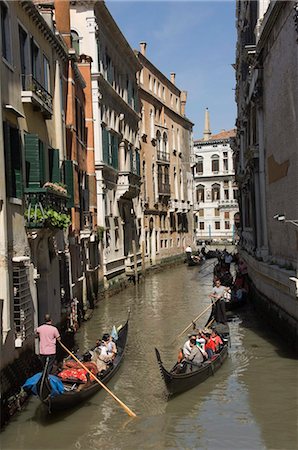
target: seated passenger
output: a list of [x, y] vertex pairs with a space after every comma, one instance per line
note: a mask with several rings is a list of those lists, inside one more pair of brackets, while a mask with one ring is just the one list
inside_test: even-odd
[[111, 335], [107, 333], [105, 333], [102, 338], [103, 343], [104, 342], [107, 342], [108, 355], [113, 357], [113, 359], [114, 359], [117, 353], [117, 348], [115, 343]]
[[207, 353], [209, 358], [213, 358], [212, 357], [216, 351], [216, 347], [214, 342], [211, 338], [211, 336], [212, 335], [208, 334], [203, 335], [205, 336], [206, 342], [205, 346], [205, 350]]
[[221, 338], [218, 334], [216, 330], [212, 330], [211, 337], [212, 341], [214, 342], [216, 347], [216, 351], [218, 351], [223, 344], [223, 342]]
[[196, 335], [195, 333], [187, 335], [189, 338], [185, 343], [183, 347], [183, 354], [184, 358], [187, 358], [190, 354], [192, 349], [190, 345], [190, 339], [196, 339]]
[[185, 360], [193, 363], [198, 365], [202, 363], [204, 361], [204, 357], [201, 350], [197, 347], [195, 338], [191, 338], [189, 342], [189, 343], [191, 350], [190, 354], [185, 358]]

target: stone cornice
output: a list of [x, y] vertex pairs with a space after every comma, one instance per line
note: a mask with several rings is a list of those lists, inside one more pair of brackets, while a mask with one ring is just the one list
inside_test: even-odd
[[141, 64], [142, 67], [146, 67], [150, 69], [151, 71], [156, 73], [159, 78], [160, 82], [161, 81], [171, 89], [176, 92], [176, 94], [180, 97], [181, 93], [181, 90], [166, 77], [163, 73], [146, 58], [142, 53], [137, 50], [133, 50], [136, 56], [139, 60]]
[[33, 21], [36, 25], [38, 29], [42, 32], [44, 36], [55, 49], [58, 54], [62, 59], [67, 60], [68, 58], [68, 50], [62, 39], [55, 35], [50, 28], [34, 4], [31, 1], [23, 0], [20, 3], [21, 6], [27, 14]]
[[155, 96], [155, 95], [148, 91], [143, 88], [144, 87], [139, 86], [140, 94], [141, 92], [140, 98], [142, 101], [142, 94], [145, 94], [149, 100], [149, 102], [153, 105], [159, 105], [160, 107], [164, 107], [167, 111], [176, 116], [179, 120], [184, 122], [187, 126], [192, 128], [195, 125], [186, 117], [181, 115], [174, 110], [170, 108], [170, 107]]

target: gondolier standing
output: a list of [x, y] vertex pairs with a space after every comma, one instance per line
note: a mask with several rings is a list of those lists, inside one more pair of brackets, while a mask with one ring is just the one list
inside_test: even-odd
[[57, 328], [52, 325], [52, 321], [50, 315], [46, 313], [45, 318], [45, 323], [37, 328], [35, 332], [38, 336], [40, 341], [40, 358], [44, 368], [46, 368], [46, 373], [49, 374], [51, 373], [56, 356], [56, 341], [60, 339], [60, 334]]
[[213, 312], [216, 322], [225, 324], [227, 323], [227, 319], [225, 307], [224, 293], [229, 289], [226, 287], [221, 285], [221, 283], [220, 279], [216, 279], [215, 281], [215, 285], [213, 288], [211, 295], [209, 296], [211, 299], [215, 299], [216, 303], [213, 306]]

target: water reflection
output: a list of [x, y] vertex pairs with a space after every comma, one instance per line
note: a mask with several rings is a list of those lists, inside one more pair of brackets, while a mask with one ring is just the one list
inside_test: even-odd
[[[289, 355], [276, 353], [281, 346], [264, 332], [250, 313], [242, 315], [242, 319], [235, 317], [231, 324], [231, 342], [230, 355], [220, 370], [203, 384], [168, 401], [164, 384], [161, 378], [154, 351], [155, 345], [160, 349], [166, 367], [171, 367], [177, 355], [177, 348], [183, 341], [176, 340], [176, 345], [172, 345], [173, 340], [190, 321], [209, 304], [208, 296], [211, 284], [209, 261], [202, 269], [180, 266], [164, 272], [149, 275], [144, 282], [100, 303], [94, 313], [92, 320], [82, 327], [77, 336], [77, 343], [82, 351], [92, 346], [103, 333], [110, 330], [114, 324], [118, 326], [126, 321], [128, 308], [131, 307], [131, 314], [126, 355], [121, 368], [109, 384], [109, 388], [139, 416], [136, 420], [128, 418], [122, 409], [102, 390], [79, 408], [62, 414], [48, 417], [35, 398], [27, 404], [24, 412], [15, 418], [2, 434], [2, 449], [8, 449], [107, 449], [286, 449], [297, 448], [296, 423], [297, 416], [296, 361]], [[198, 325], [203, 326], [209, 315], [207, 311]]]

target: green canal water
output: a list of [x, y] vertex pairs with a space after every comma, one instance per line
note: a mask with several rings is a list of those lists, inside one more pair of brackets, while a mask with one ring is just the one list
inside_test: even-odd
[[[128, 307], [131, 311], [127, 351], [121, 368], [109, 384], [109, 388], [137, 414], [137, 419], [130, 419], [113, 399], [102, 390], [79, 408], [59, 415], [48, 415], [36, 398], [31, 398], [21, 413], [14, 417], [1, 435], [1, 449], [36, 450], [67, 449], [171, 449], [244, 450], [271, 449], [290, 450], [298, 448], [297, 425], [297, 361], [292, 353], [285, 348], [282, 336], [273, 335], [254, 315], [249, 309], [234, 317], [230, 323], [231, 343], [228, 359], [220, 370], [203, 384], [168, 401], [155, 357], [154, 346], [158, 347], [166, 367], [171, 367], [177, 355], [177, 350], [183, 339], [173, 344], [173, 338], [210, 303], [208, 296], [211, 290], [212, 266], [208, 260], [203, 267], [188, 268], [184, 265], [148, 275], [139, 286], [132, 286], [119, 294], [100, 302], [91, 320], [85, 323], [78, 332], [76, 340], [82, 352], [91, 347], [99, 336], [126, 321]], [[203, 326], [208, 318], [207, 311], [198, 326]]]

